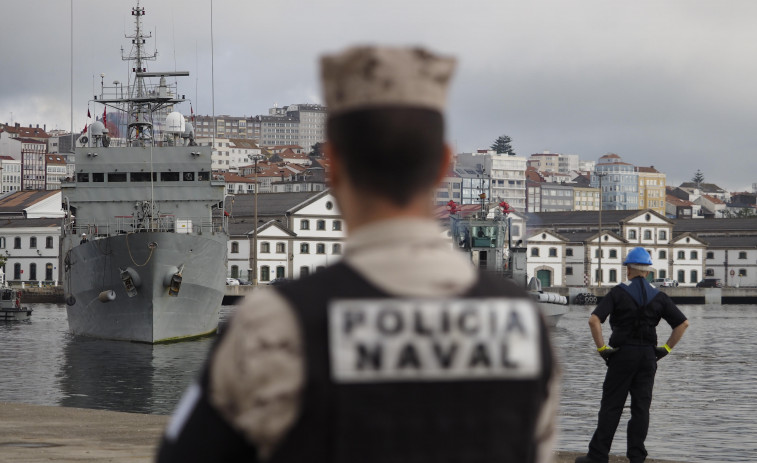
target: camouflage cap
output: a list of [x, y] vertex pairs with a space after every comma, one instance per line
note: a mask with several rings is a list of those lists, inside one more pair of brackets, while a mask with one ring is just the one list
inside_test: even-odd
[[446, 104], [447, 87], [455, 67], [456, 60], [451, 57], [441, 57], [421, 48], [361, 46], [348, 49], [338, 54], [321, 57], [321, 73], [325, 102], [330, 116], [356, 110], [386, 107], [407, 107], [426, 108], [443, 112]]

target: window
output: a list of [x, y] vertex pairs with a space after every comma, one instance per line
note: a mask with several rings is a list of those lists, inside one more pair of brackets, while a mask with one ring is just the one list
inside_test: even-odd
[[[151, 178], [150, 172], [133, 172], [130, 174], [132, 182], [150, 182]], [[152, 179], [157, 181], [157, 173], [153, 172]]]
[[512, 225], [511, 228], [511, 233], [513, 236], [517, 236], [520, 235], [520, 229], [519, 225]]
[[746, 277], [747, 275], [747, 270], [745, 269], [739, 269], [738, 272], [738, 276], [741, 277]]
[[232, 265], [231, 268], [231, 275], [230, 273], [231, 278], [238, 278], [239, 276], [239, 267], [236, 265]]
[[685, 260], [685, 252], [683, 251], [678, 251], [677, 255], [679, 260]]
[[595, 280], [598, 282], [602, 281], [602, 279], [601, 277], [603, 273], [603, 271], [601, 271], [598, 269], [596, 269], [595, 272]]
[[235, 241], [231, 243], [231, 253], [239, 253], [239, 243]]
[[549, 257], [557, 257], [557, 248], [549, 248]]
[[270, 267], [268, 266], [261, 266], [261, 281], [269, 281], [270, 279]]
[[316, 229], [320, 231], [326, 229], [326, 224], [325, 220], [318, 220], [316, 223]]
[[534, 257], [538, 257], [539, 255], [539, 249], [534, 247], [534, 248], [531, 249], [531, 256]]
[[333, 244], [332, 249], [332, 254], [336, 255], [340, 255], [342, 252], [341, 248], [341, 244], [340, 244], [336, 243], [338, 244]]
[[36, 280], [37, 278], [36, 269], [36, 265], [35, 263], [31, 263], [29, 267], [29, 280]]
[[617, 282], [617, 270], [613, 269], [610, 269], [609, 272], [609, 281], [612, 282]]
[[310, 229], [309, 224], [309, 220], [305, 219], [302, 219], [300, 222], [300, 229], [303, 230], [308, 230]]
[[699, 259], [698, 258], [698, 252], [696, 251], [691, 251], [690, 254], [690, 259], [693, 260]]
[[52, 236], [48, 236], [47, 238], [46, 236], [46, 249], [52, 249], [53, 247], [53, 241], [54, 241]]
[[659, 278], [666, 278], [667, 276], [666, 270], [659, 270], [658, 275]]
[[303, 267], [300, 267], [300, 277], [307, 277], [309, 274], [309, 268], [305, 266], [301, 266]]
[[276, 253], [285, 253], [285, 243], [281, 242], [278, 242], [276, 245]]
[[341, 231], [342, 229], [342, 225], [340, 220], [334, 220], [332, 224], [332, 230], [337, 231]]
[[690, 282], [696, 282], [699, 280], [698, 275], [698, 271], [696, 270], [691, 270], [690, 275]]
[[277, 266], [276, 269], [276, 278], [285, 278], [285, 267], [283, 266]]
[[705, 270], [705, 276], [714, 276], [714, 269], [711, 269], [709, 268]]
[[644, 239], [647, 240], [651, 240], [652, 238], [652, 232], [649, 230], [645, 230], [644, 233]]
[[270, 243], [268, 242], [265, 242], [261, 243], [261, 253], [270, 253]]
[[15, 263], [14, 266], [14, 280], [20, 280], [21, 276], [21, 264], [19, 263]]
[[115, 183], [118, 182], [126, 182], [127, 180], [127, 175], [128, 174], [124, 173], [114, 172], [116, 173], [108, 173], [107, 176], [107, 180], [109, 183], [111, 182]]
[[566, 256], [571, 257], [573, 256], [573, 249], [571, 248], [566, 248]]
[[743, 251], [742, 250], [739, 254], [738, 258], [741, 259], [746, 259], [747, 257], [747, 252]]
[[105, 180], [105, 174], [101, 172], [99, 173], [93, 173], [92, 176], [92, 181], [94, 182], [103, 183]]
[[77, 173], [76, 177], [76, 181], [79, 182], [89, 182], [89, 173]]
[[660, 250], [658, 253], [659, 260], [660, 259], [666, 259], [666, 251], [664, 250]]
[[300, 250], [301, 254], [308, 254], [309, 252], [309, 244], [307, 243], [301, 243]]
[[5, 249], [6, 245], [5, 239], [4, 237], [0, 237], [0, 249]]
[[570, 276], [573, 275], [573, 267], [567, 267], [566, 266], [565, 271], [566, 276]]
[[660, 230], [659, 233], [659, 240], [666, 240], [667, 238], [667, 231], [665, 230]]
[[685, 271], [683, 270], [679, 270], [678, 273], [678, 279], [679, 283], [685, 283]]
[[706, 255], [706, 259], [714, 259], [714, 252], [707, 252]]
[[35, 237], [30, 237], [30, 248], [32, 249], [36, 249], [37, 247], [37, 238]]
[[19, 237], [15, 237], [14, 240], [14, 249], [21, 249], [21, 238]]
[[[617, 258], [617, 250], [613, 249], [612, 248], [609, 252], [609, 258]], [[613, 281], [615, 280], [610, 280]]]
[[597, 258], [604, 257], [604, 253], [602, 250], [601, 254], [599, 249], [596, 249], [595, 252], [595, 256], [593, 257]]
[[629, 239], [636, 239], [637, 233], [636, 235], [636, 230], [629, 230], [629, 234], [628, 235]]
[[52, 281], [53, 279], [53, 266], [51, 263], [47, 263], [45, 269], [45, 280], [48, 281]]
[[316, 246], [316, 253], [319, 254], [325, 254], [325, 244], [321, 243], [317, 243]]

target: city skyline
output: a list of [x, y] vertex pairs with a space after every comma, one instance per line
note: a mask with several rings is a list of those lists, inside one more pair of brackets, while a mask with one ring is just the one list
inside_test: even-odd
[[[288, 1], [256, 5], [215, 1], [213, 5], [215, 96], [215, 114], [246, 115], [264, 114], [275, 104], [321, 103], [317, 57], [355, 43], [419, 44], [457, 57], [460, 64], [452, 85], [448, 115], [448, 139], [458, 153], [488, 147], [499, 135], [508, 134], [518, 155], [526, 157], [547, 150], [593, 160], [611, 152], [638, 166], [652, 166], [667, 174], [671, 186], [690, 180], [699, 168], [710, 182], [731, 190], [748, 190], [757, 180], [750, 166], [755, 142], [752, 126], [757, 119], [757, 112], [750, 103], [757, 94], [749, 76], [757, 65], [748, 58], [757, 41], [757, 31], [751, 25], [757, 5], [747, 1], [720, 3], [701, 1], [637, 2], [626, 4], [584, 0], [573, 2], [548, 1], [525, 4], [510, 2], [474, 1], [461, 4], [451, 1], [402, 3], [392, 0], [378, 4], [355, 4], [342, 0], [316, 4]], [[37, 7], [16, 1], [5, 6], [0, 31], [4, 44], [0, 74], [0, 122], [47, 125], [48, 130], [71, 128], [69, 2], [49, 2]], [[148, 63], [148, 70], [188, 70], [192, 75], [178, 82], [196, 114], [211, 114], [210, 1], [141, 1], [147, 11], [144, 24], [157, 40], [158, 61]], [[90, 94], [99, 93], [100, 72], [106, 85], [127, 79], [127, 67], [120, 59], [120, 49], [131, 30], [130, 2], [103, 2], [74, 0], [73, 127], [77, 133], [84, 127]], [[102, 106], [89, 103], [92, 115], [102, 113]], [[189, 103], [178, 109], [188, 115]]]

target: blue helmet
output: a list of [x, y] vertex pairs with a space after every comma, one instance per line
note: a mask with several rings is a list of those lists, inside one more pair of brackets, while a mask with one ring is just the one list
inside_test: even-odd
[[625, 259], [623, 263], [625, 265], [631, 264], [646, 265], [652, 265], [651, 255], [642, 247], [634, 247], [628, 254]]

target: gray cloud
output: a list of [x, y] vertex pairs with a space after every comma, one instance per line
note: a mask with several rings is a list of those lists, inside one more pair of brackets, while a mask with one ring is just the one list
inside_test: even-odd
[[[512, 136], [517, 153], [527, 155], [544, 150], [575, 154], [594, 160], [606, 152], [615, 152], [631, 163], [656, 167], [667, 174], [670, 184], [688, 179], [700, 168], [708, 180], [732, 188], [744, 188], [757, 181], [753, 167], [756, 86], [751, 81], [756, 69], [757, 30], [753, 26], [757, 5], [749, 0], [718, 2], [692, 0], [617, 2], [595, 0], [522, 2], [472, 0], [358, 2], [345, 0], [314, 2], [287, 0], [260, 3], [215, 0], [213, 4], [215, 63], [215, 113], [248, 115], [265, 113], [271, 105], [319, 101], [317, 56], [357, 42], [418, 43], [458, 56], [460, 64], [450, 99], [448, 130], [450, 140], [462, 151], [485, 147], [500, 133]], [[0, 19], [1, 60], [0, 73], [0, 122], [35, 123], [61, 128], [70, 127], [69, 1], [8, 2]], [[148, 68], [189, 70], [192, 76], [179, 82], [197, 114], [211, 113], [210, 1], [146, 0], [145, 26], [156, 35], [159, 59]], [[119, 56], [125, 33], [131, 33], [130, 2], [74, 0], [74, 129], [81, 130], [85, 121], [87, 100], [99, 85], [99, 73], [106, 73], [105, 84], [126, 79], [127, 69]], [[91, 112], [100, 114], [102, 108], [90, 103]]]

